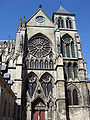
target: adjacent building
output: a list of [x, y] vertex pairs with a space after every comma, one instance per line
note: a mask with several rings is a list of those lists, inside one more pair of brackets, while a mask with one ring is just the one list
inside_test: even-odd
[[11, 89], [9, 85], [7, 83], [2, 77], [0, 74], [0, 120], [14, 120], [15, 114], [14, 115], [15, 111], [15, 102], [16, 98], [14, 93]]

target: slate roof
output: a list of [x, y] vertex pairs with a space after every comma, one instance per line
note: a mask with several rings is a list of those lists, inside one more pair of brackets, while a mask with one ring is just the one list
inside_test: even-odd
[[72, 14], [66, 10], [61, 6], [60, 7], [56, 12], [56, 13], [67, 14]]

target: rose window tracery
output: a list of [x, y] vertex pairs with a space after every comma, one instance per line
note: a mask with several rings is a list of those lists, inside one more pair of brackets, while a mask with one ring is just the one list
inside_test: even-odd
[[43, 57], [49, 54], [51, 49], [49, 40], [46, 38], [42, 37], [38, 36], [40, 37], [36, 37], [30, 40], [29, 45], [29, 50], [32, 55], [36, 57], [40, 57], [38, 58]]

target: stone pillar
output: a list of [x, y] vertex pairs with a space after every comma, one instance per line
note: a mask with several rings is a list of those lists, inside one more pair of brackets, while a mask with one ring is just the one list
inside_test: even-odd
[[57, 120], [58, 120], [58, 118], [61, 120], [66, 120], [66, 108], [65, 95], [65, 84], [64, 75], [63, 66], [63, 62], [62, 58], [59, 58], [58, 61], [59, 65], [57, 67], [57, 79], [56, 83], [57, 89], [57, 97], [56, 101], [57, 105], [57, 112], [58, 116], [57, 114]]

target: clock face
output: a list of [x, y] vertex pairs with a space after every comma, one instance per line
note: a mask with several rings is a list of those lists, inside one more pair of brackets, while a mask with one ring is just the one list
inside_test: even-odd
[[35, 38], [31, 40], [30, 39], [29, 46], [29, 50], [32, 55], [36, 57], [43, 57], [49, 54], [51, 49], [50, 48], [50, 42], [48, 41], [49, 40], [41, 37], [37, 37]]
[[44, 17], [42, 16], [37, 16], [36, 18], [36, 22], [41, 23], [45, 21]]

